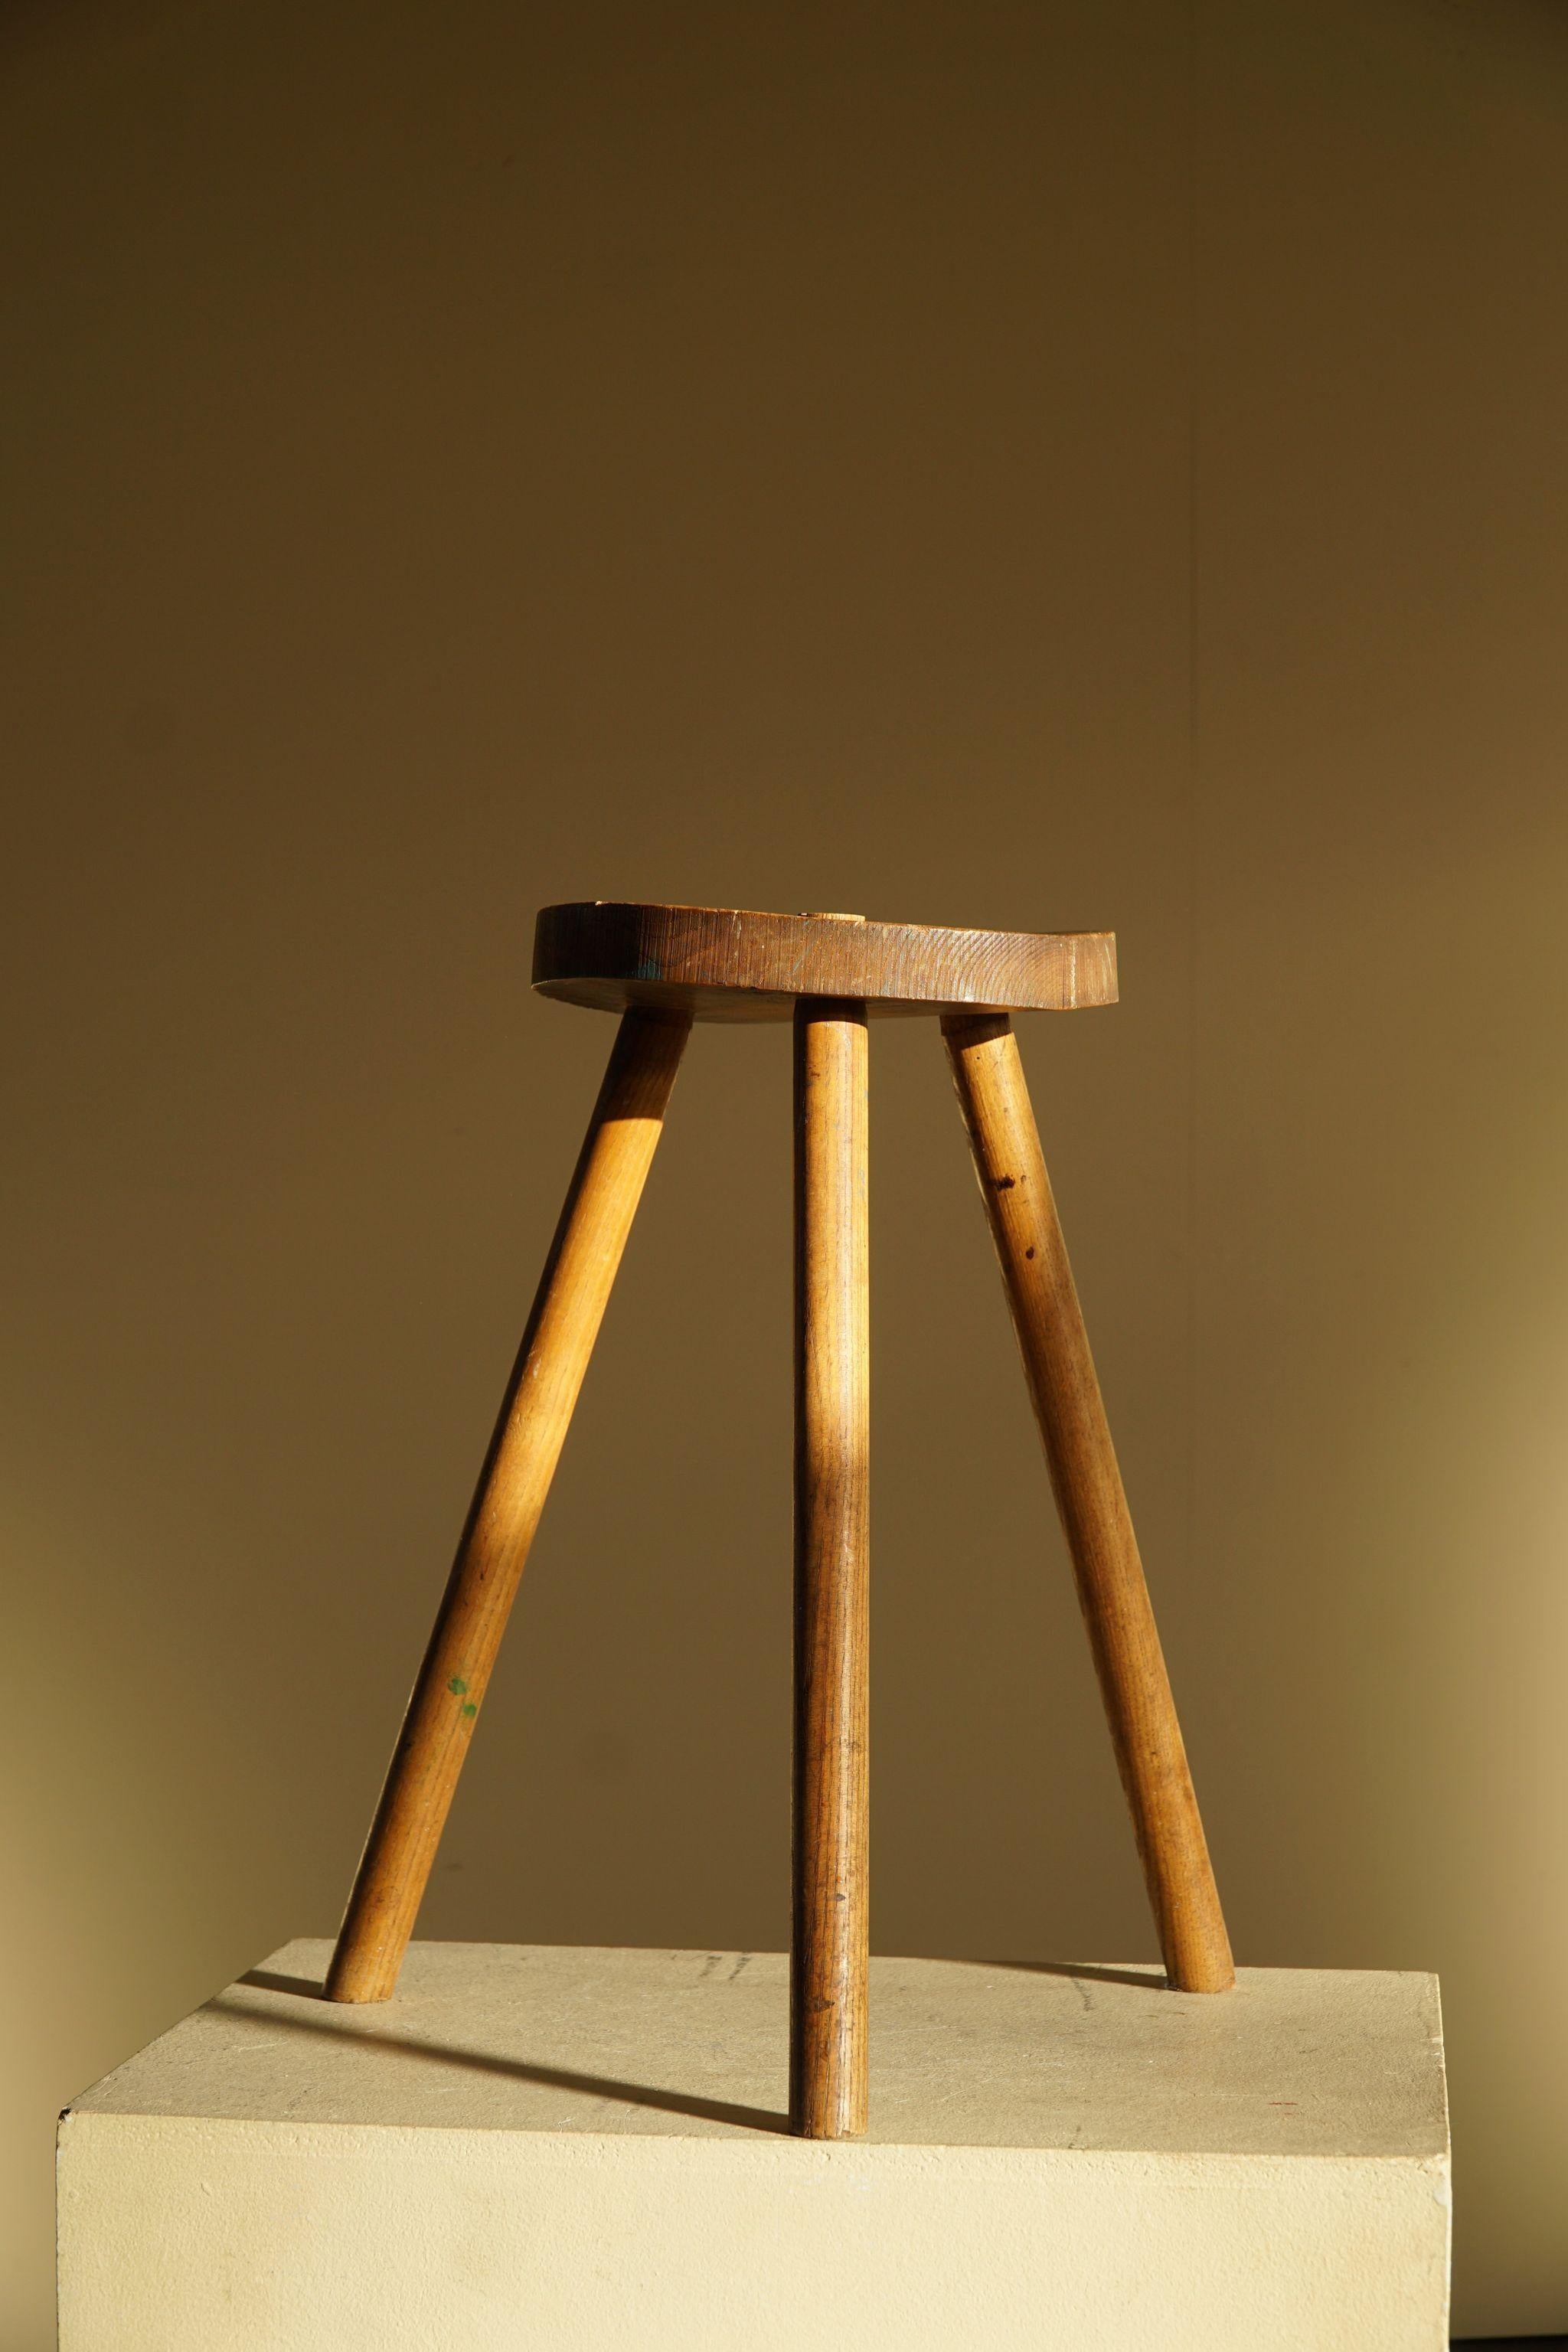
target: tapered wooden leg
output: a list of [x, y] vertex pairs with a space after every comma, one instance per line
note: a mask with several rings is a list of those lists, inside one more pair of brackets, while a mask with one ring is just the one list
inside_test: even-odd
[[1005, 1015], [944, 1016], [942, 1026], [1066, 1537], [1171, 1984], [1184, 1991], [1222, 1991], [1235, 1983], [1231, 1952], [1141, 1560], [1011, 1024]]
[[342, 1927], [326, 1987], [331, 1999], [359, 2002], [385, 2000], [394, 1990], [477, 1717], [652, 1157], [689, 1026], [689, 1018], [636, 1010], [625, 1013], [560, 1220], [433, 1633], [418, 1676]]
[[867, 1025], [862, 1003], [808, 998], [797, 1003], [795, 1028], [795, 1303], [794, 1892], [791, 1977], [791, 2122], [799, 2136], [834, 2139], [862, 2135], [867, 2122], [868, 1551], [868, 1360]]

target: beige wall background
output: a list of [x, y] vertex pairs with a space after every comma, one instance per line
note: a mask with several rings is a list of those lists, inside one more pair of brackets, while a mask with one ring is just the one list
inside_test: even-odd
[[[1450, 2025], [1461, 2333], [1567, 2327], [1563, 1660], [1568, 1646], [1568, 20], [1530, 0], [1302, 0], [740, 7], [33, 0], [3, 32], [7, 667], [0, 1481], [12, 1678], [4, 1717], [5, 2346], [46, 2344], [53, 2115], [86, 2083], [288, 1936], [332, 1929], [611, 1034], [603, 1018], [530, 1000], [531, 917], [552, 898], [637, 896], [1121, 934], [1124, 1002], [1115, 1013], [1025, 1024], [1024, 1048], [1097, 1342], [1239, 1956], [1250, 1963], [1440, 1969]], [[789, 1076], [782, 1032], [698, 1036], [422, 1922], [433, 1936], [778, 1947], [787, 1920]], [[938, 1045], [915, 1023], [875, 1035], [875, 1942], [914, 1953], [1150, 1957], [1139, 1876]]]

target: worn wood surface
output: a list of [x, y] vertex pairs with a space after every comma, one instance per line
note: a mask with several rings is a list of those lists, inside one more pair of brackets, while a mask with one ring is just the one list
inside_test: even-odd
[[795, 1579], [793, 1920], [791, 1980], [791, 2121], [797, 2135], [818, 2138], [857, 2137], [867, 2129], [867, 1990], [868, 1968], [868, 1038], [863, 1007], [855, 1002], [803, 1003], [795, 1021]]
[[504, 1630], [656, 1146], [690, 1024], [682, 1017], [635, 1010], [624, 1017], [545, 1267], [468, 1521], [384, 1786], [337, 1944], [326, 1990], [335, 2000], [375, 2001], [391, 1996]]
[[1235, 1981], [1231, 1952], [1140, 1557], [1014, 1034], [1005, 1016], [945, 1018], [942, 1026], [1065, 1533], [1171, 1984], [1184, 1991], [1223, 1991]]
[[538, 917], [532, 984], [545, 994], [608, 1010], [642, 1003], [678, 1009], [703, 1020], [740, 1021], [788, 1019], [799, 996], [832, 996], [862, 1001], [872, 1014], [930, 1013], [947, 1008], [1074, 1009], [1111, 1003], [1117, 993], [1114, 934], [1104, 932], [1037, 934], [945, 929], [821, 914], [779, 914], [659, 905], [589, 902], [545, 908]]

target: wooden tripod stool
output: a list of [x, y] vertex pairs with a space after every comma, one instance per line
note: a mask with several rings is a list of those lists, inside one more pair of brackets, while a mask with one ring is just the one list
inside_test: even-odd
[[827, 2139], [863, 2133], [867, 2113], [868, 1850], [868, 1013], [939, 1015], [1066, 1537], [1171, 1985], [1184, 1991], [1220, 1991], [1233, 1984], [1231, 1954], [1148, 1593], [1011, 1024], [1012, 1009], [1071, 1010], [1116, 1001], [1114, 936], [1004, 934], [877, 923], [842, 915], [786, 916], [654, 905], [590, 903], [548, 908], [539, 917], [532, 982], [547, 995], [621, 1013], [619, 1030], [347, 1907], [326, 1989], [337, 2000], [376, 2001], [392, 1994], [471, 1735], [642, 1188], [692, 1020], [794, 1020], [795, 1286], [794, 1888], [790, 2031], [791, 2124], [799, 2135]]

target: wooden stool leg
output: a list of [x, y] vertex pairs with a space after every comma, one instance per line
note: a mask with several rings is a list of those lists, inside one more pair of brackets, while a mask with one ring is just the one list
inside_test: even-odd
[[867, 2122], [868, 1551], [868, 1362], [867, 1024], [861, 1003], [809, 998], [797, 1003], [795, 1024], [795, 1366], [794, 1845], [790, 2056], [792, 2128], [804, 2137], [837, 2138], [862, 2135]]
[[1235, 1983], [1231, 1952], [1145, 1580], [1015, 1038], [1006, 1015], [943, 1016], [942, 1026], [1076, 1579], [1171, 1984], [1183, 1991], [1223, 1991]]
[[385, 2000], [395, 1987], [477, 1717], [657, 1142], [690, 1024], [689, 1017], [635, 1010], [625, 1013], [551, 1249], [433, 1633], [418, 1675], [341, 1930], [327, 1983], [328, 1997], [355, 2003]]

